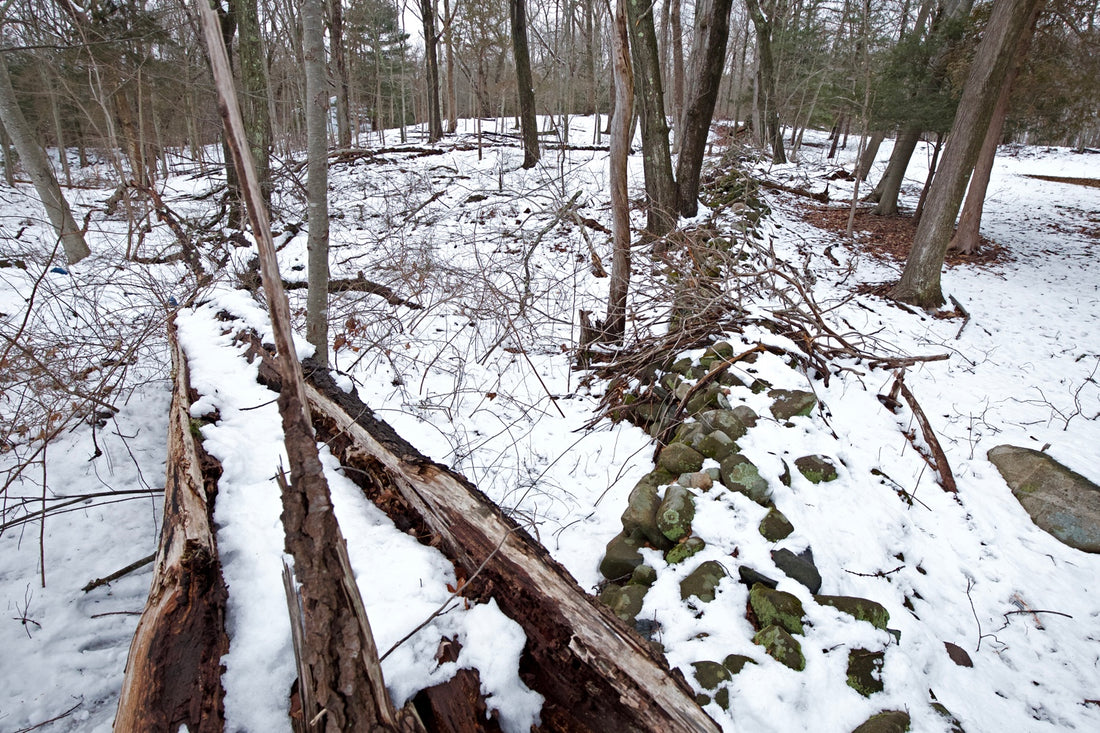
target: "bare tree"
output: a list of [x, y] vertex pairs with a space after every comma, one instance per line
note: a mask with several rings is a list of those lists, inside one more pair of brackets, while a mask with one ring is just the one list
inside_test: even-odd
[[534, 93], [527, 34], [526, 0], [510, 0], [511, 31], [516, 71], [522, 137], [524, 152], [523, 168], [533, 168], [538, 162], [540, 158]]
[[769, 9], [769, 15], [765, 15], [758, 0], [746, 0], [746, 5], [756, 32], [758, 57], [757, 64], [758, 85], [761, 97], [762, 132], [772, 148], [774, 163], [781, 164], [787, 162], [779, 116], [775, 65], [772, 44], [772, 35], [774, 27], [774, 7]]
[[427, 81], [428, 142], [438, 142], [443, 136], [440, 106], [439, 85], [438, 56], [437, 50], [438, 38], [435, 27], [435, 15], [434, 0], [420, 0], [420, 9], [421, 13], [425, 47], [425, 57]]
[[629, 152], [633, 102], [633, 75], [630, 62], [626, 12], [625, 5], [629, 0], [617, 0], [612, 28], [612, 61], [614, 92], [614, 108], [610, 147], [610, 189], [612, 213], [613, 247], [612, 272], [607, 314], [603, 329], [603, 338], [613, 342], [621, 341], [625, 330], [626, 304], [631, 273], [630, 247], [631, 241], [627, 179], [627, 158]]
[[994, 109], [1009, 69], [1016, 57], [1019, 41], [1026, 28], [1034, 10], [1044, 0], [995, 0], [990, 18], [971, 64], [939, 172], [930, 188], [925, 211], [915, 233], [913, 245], [900, 280], [891, 292], [892, 298], [927, 308], [936, 307], [944, 303], [940, 280], [943, 262], [967, 184], [994, 113]]
[[19, 106], [10, 78], [5, 57], [0, 52], [0, 121], [11, 138], [27, 172], [33, 183], [56, 233], [59, 238], [68, 261], [74, 263], [89, 255], [90, 251], [82, 232], [75, 222], [68, 204], [61, 191], [53, 170], [44, 152], [34, 139], [34, 135]]
[[327, 191], [327, 126], [328, 94], [325, 72], [325, 55], [322, 20], [322, 0], [304, 0], [302, 7], [303, 39], [305, 58], [306, 113], [308, 156], [308, 178], [307, 182], [308, 204], [308, 284], [306, 308], [307, 339], [315, 348], [315, 357], [321, 365], [328, 365], [328, 237], [329, 233]]

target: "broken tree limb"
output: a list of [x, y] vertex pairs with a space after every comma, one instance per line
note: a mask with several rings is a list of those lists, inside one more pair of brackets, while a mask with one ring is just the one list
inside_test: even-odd
[[940, 478], [941, 487], [946, 491], [952, 493], [957, 493], [957, 486], [951, 469], [941, 445], [938, 440], [926, 415], [913, 394], [903, 382], [903, 373], [896, 376], [894, 388], [903, 397], [910, 407], [917, 421], [934, 460], [935, 466]]
[[[438, 545], [469, 576], [484, 563], [479, 575], [469, 581], [467, 597], [480, 602], [494, 597], [500, 608], [526, 631], [527, 642], [521, 662], [521, 675], [528, 686], [544, 696], [541, 730], [570, 732], [651, 730], [674, 731], [718, 731], [717, 725], [700, 709], [683, 677], [608, 609], [583, 591], [560, 564], [510, 517], [461, 476], [426, 458], [374, 415], [356, 396], [342, 392], [326, 371], [313, 372], [306, 389], [319, 439], [324, 440], [352, 478], [385, 509], [398, 505], [409, 514], [398, 517], [398, 526], [418, 530], [417, 535]], [[278, 389], [278, 374], [269, 355], [257, 345], [251, 352], [261, 357], [260, 381]]]
[[132, 563], [121, 569], [102, 578], [95, 579], [86, 584], [81, 590], [86, 593], [94, 589], [110, 583], [153, 562], [156, 557], [156, 552]]
[[169, 323], [169, 335], [176, 378], [169, 415], [169, 437], [164, 516], [154, 575], [146, 605], [131, 644], [114, 728], [116, 732], [188, 729], [194, 732], [221, 731], [224, 723], [221, 657], [230, 645], [224, 627], [227, 592], [222, 575], [211, 521], [213, 496], [219, 471], [204, 463], [203, 452], [192, 436], [187, 362], [175, 336], [174, 320]]

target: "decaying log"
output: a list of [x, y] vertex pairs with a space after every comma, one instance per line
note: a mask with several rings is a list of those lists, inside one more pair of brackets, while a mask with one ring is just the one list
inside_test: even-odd
[[120, 732], [188, 729], [193, 732], [223, 730], [222, 655], [229, 649], [224, 623], [227, 595], [211, 525], [212, 502], [219, 470], [207, 457], [205, 473], [202, 450], [192, 437], [187, 363], [175, 336], [174, 320], [168, 326], [176, 379], [169, 415], [169, 440], [163, 524], [150, 593], [130, 647], [114, 730]]
[[[501, 729], [495, 717], [487, 717], [487, 706], [480, 689], [480, 675], [476, 669], [461, 669], [448, 681], [423, 690], [415, 696], [413, 702], [426, 729], [436, 733], [469, 733], [476, 730], [485, 733], [499, 733]], [[443, 639], [436, 657], [440, 663], [457, 661], [460, 647], [456, 641]]]
[[[317, 370], [308, 375], [307, 394], [319, 440], [324, 440], [352, 478], [385, 509], [400, 503], [411, 515], [397, 522], [437, 541], [444, 552], [470, 577], [480, 567], [480, 572], [468, 582], [466, 596], [477, 602], [493, 597], [501, 609], [524, 629], [527, 640], [519, 672], [527, 685], [544, 696], [541, 730], [563, 732], [659, 730], [664, 731], [718, 731], [718, 727], [699, 707], [686, 681], [621, 620], [580, 588], [570, 574], [535, 540], [466, 479], [423, 456], [355, 396], [339, 390], [326, 370]], [[269, 354], [257, 345], [251, 352], [261, 357], [260, 379], [278, 390], [280, 376]]]

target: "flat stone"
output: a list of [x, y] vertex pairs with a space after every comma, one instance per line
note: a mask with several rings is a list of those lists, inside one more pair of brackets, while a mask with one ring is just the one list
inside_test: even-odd
[[695, 678], [704, 689], [711, 690], [715, 690], [724, 682], [729, 682], [732, 678], [730, 673], [725, 666], [717, 662], [705, 660], [692, 663]]
[[879, 629], [886, 630], [890, 616], [888, 611], [880, 604], [865, 598], [844, 596], [815, 595], [814, 599], [820, 604], [830, 606], [859, 620], [866, 621]]
[[852, 731], [852, 733], [904, 733], [909, 730], [910, 722], [910, 716], [905, 711], [884, 711], [874, 715], [862, 724]]
[[789, 536], [794, 531], [794, 527], [786, 517], [776, 507], [771, 507], [759, 526], [759, 532], [766, 539], [771, 542], [777, 542]]
[[815, 594], [820, 591], [822, 579], [813, 561], [812, 551], [808, 548], [797, 555], [786, 548], [772, 551], [771, 556], [777, 567], [790, 577], [802, 584]]
[[661, 450], [658, 459], [659, 466], [675, 476], [685, 473], [697, 472], [703, 468], [704, 457], [701, 453], [682, 443], [670, 443]]
[[713, 479], [710, 474], [704, 471], [681, 474], [677, 481], [678, 485], [688, 488], [697, 489], [705, 492], [712, 488], [713, 484]]
[[847, 684], [865, 697], [869, 697], [873, 694], [884, 690], [884, 685], [881, 677], [881, 673], [884, 661], [884, 652], [859, 648], [850, 650], [847, 671]]
[[693, 556], [706, 547], [705, 541], [698, 537], [689, 537], [685, 541], [678, 544], [671, 548], [665, 555], [666, 562], [670, 564], [677, 564]]
[[691, 523], [694, 517], [695, 509], [693, 496], [689, 490], [676, 484], [666, 488], [664, 498], [657, 509], [656, 518], [657, 527], [666, 539], [675, 542], [681, 540], [691, 534]]
[[836, 480], [838, 476], [835, 466], [829, 458], [819, 455], [810, 455], [801, 457], [795, 460], [795, 465], [803, 476], [812, 483], [817, 484]]
[[643, 563], [643, 559], [639, 550], [644, 544], [642, 539], [635, 535], [628, 535], [621, 533], [608, 542], [604, 557], [600, 564], [600, 571], [603, 576], [611, 581], [631, 576], [635, 568]]
[[806, 416], [810, 415], [817, 402], [815, 395], [810, 392], [795, 390], [773, 389], [768, 392], [768, 396], [774, 400], [770, 410], [776, 419], [782, 421], [788, 420], [795, 416]]
[[784, 629], [778, 626], [772, 625], [763, 629], [754, 636], [753, 642], [764, 647], [768, 654], [781, 663], [796, 671], [802, 671], [805, 667], [805, 658], [801, 650], [800, 643]]
[[737, 654], [729, 654], [723, 661], [723, 666], [729, 671], [732, 676], [740, 673], [746, 664], [756, 664], [755, 660], [748, 656]]
[[772, 589], [757, 583], [751, 590], [749, 596], [749, 602], [761, 627], [777, 625], [792, 634], [802, 634], [804, 630], [802, 621], [804, 610], [800, 600], [792, 594]]
[[1002, 444], [990, 450], [986, 456], [996, 466], [1017, 499], [1038, 527], [1046, 531], [1065, 544], [1085, 552], [1100, 553], [1100, 487], [1085, 477], [1071, 470], [1040, 451]]
[[751, 588], [756, 584], [760, 584], [773, 589], [777, 587], [778, 581], [771, 578], [747, 566], [740, 566], [738, 570], [739, 578], [741, 583]]
[[728, 489], [744, 494], [757, 503], [765, 505], [770, 501], [770, 491], [767, 481], [761, 477], [756, 466], [744, 456], [740, 454], [732, 454], [720, 463], [720, 473], [723, 483]]
[[703, 563], [680, 582], [681, 600], [686, 600], [694, 596], [705, 602], [713, 601], [715, 597], [715, 590], [723, 578], [728, 577], [725, 569], [718, 561], [710, 560]]

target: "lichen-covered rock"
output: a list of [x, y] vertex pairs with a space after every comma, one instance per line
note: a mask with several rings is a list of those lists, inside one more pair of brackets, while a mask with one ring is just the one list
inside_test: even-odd
[[1009, 445], [1001, 445], [990, 450], [987, 456], [1004, 478], [1012, 492], [1036, 525], [1065, 544], [1085, 552], [1100, 553], [1100, 487], [1042, 452]]
[[641, 585], [628, 585], [621, 587], [610, 585], [600, 594], [600, 599], [622, 620], [633, 623], [642, 607], [648, 587]]
[[796, 554], [786, 548], [778, 550], [772, 551], [771, 556], [777, 567], [790, 577], [799, 582], [815, 594], [820, 591], [822, 580], [819, 572], [814, 563], [811, 548], [806, 548], [803, 552]]
[[750, 407], [742, 404], [734, 407], [730, 410], [737, 419], [747, 428], [752, 428], [757, 424], [758, 417], [757, 413]]
[[695, 445], [707, 432], [700, 422], [683, 422], [676, 431], [672, 442], [677, 442], [694, 447]]
[[904, 733], [909, 730], [910, 720], [908, 713], [901, 711], [884, 711], [874, 715], [862, 724], [852, 731], [852, 733]]
[[680, 582], [681, 599], [686, 600], [694, 596], [704, 602], [714, 601], [716, 588], [727, 575], [725, 568], [718, 561], [710, 560], [702, 563]]
[[753, 642], [764, 647], [767, 654], [786, 666], [796, 671], [802, 671], [805, 667], [805, 658], [801, 650], [800, 643], [784, 629], [773, 624], [761, 630], [753, 638]]
[[657, 525], [664, 537], [671, 541], [676, 542], [691, 534], [691, 525], [695, 512], [694, 498], [690, 491], [680, 485], [672, 485], [666, 489], [664, 498], [658, 508], [656, 518]]
[[639, 550], [644, 545], [643, 540], [640, 536], [621, 533], [608, 542], [604, 557], [600, 564], [600, 572], [606, 579], [613, 580], [629, 577], [637, 566], [642, 564], [643, 560]]
[[756, 664], [756, 661], [750, 657], [738, 654], [731, 654], [726, 656], [722, 663], [732, 676], [740, 673], [746, 664]]
[[627, 507], [621, 517], [624, 533], [628, 535], [641, 536], [658, 548], [663, 549], [668, 547], [668, 541], [661, 532], [657, 524], [657, 512], [661, 502], [656, 486], [650, 481], [644, 479], [637, 484], [628, 497]]
[[[742, 410], [740, 416], [737, 408], [731, 410], [723, 409], [708, 410], [697, 415], [698, 422], [707, 433], [719, 431], [727, 435], [731, 440], [735, 442], [745, 435], [748, 427], [744, 420], [748, 415]], [[748, 412], [752, 412], [750, 408], [745, 407]]]
[[769, 509], [768, 513], [761, 522], [758, 529], [761, 535], [770, 542], [777, 542], [789, 536], [794, 531], [794, 527], [786, 517], [774, 506]]
[[761, 627], [777, 625], [783, 628], [791, 634], [802, 634], [804, 630], [802, 621], [804, 610], [800, 600], [792, 594], [769, 588], [761, 584], [757, 584], [752, 587], [749, 596], [749, 603]]
[[672, 475], [677, 476], [683, 473], [689, 473], [701, 470], [704, 462], [704, 456], [694, 449], [682, 443], [673, 442], [661, 449], [658, 459], [658, 465]]
[[689, 357], [684, 357], [677, 360], [669, 367], [669, 371], [682, 375], [687, 375], [695, 362]]
[[720, 463], [720, 474], [724, 485], [730, 490], [745, 494], [751, 499], [762, 505], [767, 505], [770, 500], [770, 492], [767, 481], [761, 477], [756, 466], [744, 456], [740, 454], [732, 454]]
[[628, 584], [651, 586], [656, 580], [656, 570], [648, 565], [643, 564], [636, 567], [632, 573]]
[[867, 621], [876, 627], [885, 631], [890, 618], [889, 612], [880, 604], [865, 598], [845, 596], [816, 595], [815, 599], [819, 604], [830, 606], [859, 620]]
[[796, 416], [809, 416], [817, 402], [813, 393], [799, 390], [772, 389], [768, 392], [768, 396], [774, 400], [770, 410], [773, 416], [778, 420], [784, 421]]
[[737, 443], [722, 431], [716, 430], [704, 435], [692, 443], [693, 447], [706, 457], [721, 461], [736, 451]]
[[730, 358], [734, 355], [734, 348], [728, 341], [720, 341], [705, 349], [702, 359], [719, 360], [726, 360]]
[[722, 683], [731, 681], [732, 677], [729, 671], [723, 665], [713, 661], [705, 660], [692, 663], [695, 679], [704, 689], [711, 690], [717, 689]]
[[884, 652], [859, 648], [850, 650], [847, 671], [847, 684], [865, 697], [869, 697], [875, 693], [883, 691], [884, 687], [881, 675], [884, 659]]
[[678, 544], [671, 548], [665, 555], [666, 562], [670, 564], [677, 564], [693, 556], [706, 547], [705, 541], [698, 537], [689, 537], [685, 541]]
[[810, 455], [801, 457], [795, 460], [795, 464], [801, 474], [812, 483], [817, 484], [836, 480], [838, 476], [835, 466], [827, 457], [819, 455]]
[[712, 382], [696, 393], [689, 398], [685, 406], [686, 413], [689, 415], [695, 415], [709, 408], [714, 408], [718, 406], [719, 402], [719, 397], [722, 393], [722, 388], [720, 384]]

